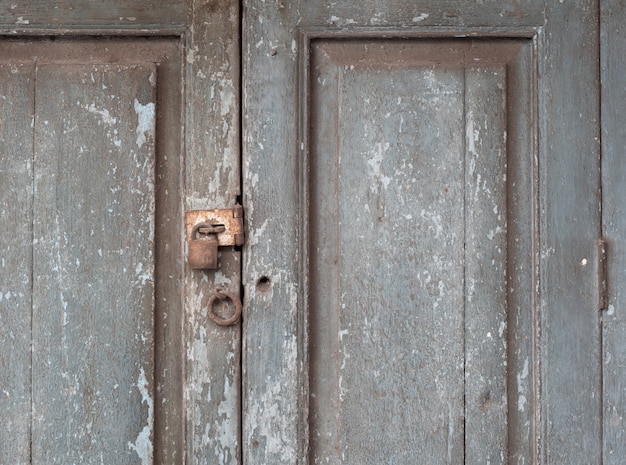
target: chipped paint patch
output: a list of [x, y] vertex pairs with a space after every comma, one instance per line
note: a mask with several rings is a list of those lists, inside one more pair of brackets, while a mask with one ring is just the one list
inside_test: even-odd
[[186, 62], [189, 64], [193, 64], [196, 60], [197, 58], [196, 54], [198, 53], [198, 48], [199, 47], [195, 46], [193, 48], [188, 50], [186, 58]]
[[526, 397], [521, 393], [523, 389], [522, 381], [528, 377], [529, 373], [529, 361], [526, 357], [521, 373], [518, 373], [517, 378], [518, 392], [520, 392], [518, 399], [518, 411], [524, 412], [525, 405], [527, 401]]
[[370, 178], [376, 181], [370, 184], [370, 191], [373, 193], [378, 193], [378, 186], [382, 184], [383, 190], [387, 189], [391, 181], [390, 177], [384, 175], [382, 164], [384, 157], [384, 153], [388, 151], [390, 147], [390, 143], [376, 143], [375, 147], [372, 153], [373, 157], [367, 161], [368, 170]]
[[134, 444], [130, 442], [128, 443], [128, 447], [136, 452], [140, 459], [142, 465], [148, 465], [152, 464], [153, 454], [152, 434], [154, 410], [152, 398], [148, 389], [148, 383], [143, 366], [140, 370], [140, 374], [136, 385], [142, 397], [141, 403], [147, 405], [148, 413], [147, 423], [137, 437]]
[[423, 21], [429, 17], [430, 15], [426, 13], [421, 13], [421, 14], [412, 18], [412, 21], [415, 22], [419, 22]]
[[141, 148], [146, 141], [150, 138], [154, 139], [155, 119], [155, 104], [152, 102], [142, 105], [136, 98], [134, 101], [134, 109], [137, 115], [138, 119], [136, 132], [137, 136], [136, 142], [137, 146]]
[[152, 270], [148, 270], [144, 271], [143, 268], [143, 263], [139, 262], [136, 266], [135, 271], [138, 282], [140, 281], [142, 286], [145, 286], [146, 282], [151, 282], [153, 281], [152, 274]]
[[101, 117], [102, 122], [110, 126], [117, 124], [117, 119], [111, 115], [108, 109], [99, 109], [93, 103], [91, 104], [83, 106], [86, 110], [93, 114], [95, 114]]
[[474, 130], [474, 125], [473, 112], [469, 111], [466, 116], [467, 120], [466, 132], [466, 136], [468, 144], [468, 150], [472, 155], [477, 155], [477, 151], [475, 146], [475, 142], [479, 141], [480, 135], [479, 130]]
[[253, 401], [249, 407], [248, 443], [256, 443], [263, 441], [265, 447], [264, 454], [266, 463], [274, 462], [281, 463], [295, 463], [297, 455], [292, 443], [293, 426], [292, 419], [297, 417], [297, 407], [286, 402], [290, 398], [290, 394], [294, 387], [291, 383], [287, 382], [291, 377], [286, 375], [297, 369], [297, 342], [294, 334], [283, 342], [283, 351], [285, 355], [280, 373], [274, 380], [268, 380], [258, 398]]
[[504, 322], [500, 322], [499, 331], [498, 329], [499, 335], [499, 337], [502, 338], [505, 330], [506, 328], [506, 323]]

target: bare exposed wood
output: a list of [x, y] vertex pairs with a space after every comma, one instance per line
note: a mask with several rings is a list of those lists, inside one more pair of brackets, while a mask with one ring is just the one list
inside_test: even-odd
[[32, 233], [33, 174], [32, 169], [33, 150], [32, 125], [34, 104], [34, 65], [2, 65], [0, 67], [0, 187], [0, 228], [3, 232], [0, 244], [0, 348], [0, 426], [0, 463], [25, 464], [30, 460], [31, 393], [31, 371]]
[[624, 194], [626, 187], [626, 167], [624, 161], [624, 149], [626, 145], [626, 134], [622, 127], [626, 117], [624, 78], [626, 74], [626, 61], [624, 51], [626, 46], [625, 29], [626, 8], [621, 1], [606, 0], [601, 2], [602, 12], [602, 124], [602, 218], [603, 235], [607, 238], [609, 299], [603, 318], [603, 408], [602, 412], [603, 438], [603, 465], [617, 465], [623, 463], [626, 456], [625, 424], [626, 412], [626, 285], [626, 218], [624, 214]]

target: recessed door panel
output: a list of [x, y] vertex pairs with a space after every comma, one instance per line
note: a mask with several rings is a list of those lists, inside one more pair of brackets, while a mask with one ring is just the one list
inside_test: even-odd
[[[515, 435], [509, 448], [509, 412], [525, 413], [531, 393], [508, 374], [507, 365], [516, 366], [522, 356], [527, 370], [518, 374], [521, 381], [529, 376], [530, 346], [514, 333], [530, 327], [530, 315], [525, 315], [526, 326], [521, 326], [513, 297], [507, 295], [508, 276], [520, 260], [530, 268], [530, 249], [515, 251], [508, 243], [532, 243], [531, 229], [507, 226], [532, 218], [531, 158], [520, 150], [529, 140], [507, 143], [507, 131], [531, 127], [531, 121], [507, 118], [515, 102], [526, 115], [532, 103], [526, 91], [532, 76], [518, 63], [529, 47], [524, 41], [485, 43], [478, 41], [320, 41], [312, 43], [309, 92], [310, 241], [309, 322], [311, 463], [502, 463], [522, 445], [515, 418], [510, 419]], [[527, 86], [511, 88], [511, 71]], [[522, 291], [529, 300], [531, 291], [527, 284]]]
[[149, 79], [156, 79], [153, 66], [67, 66], [43, 65], [36, 68], [35, 149], [34, 165], [35, 185], [33, 276], [33, 411], [34, 463], [96, 462], [89, 450], [93, 450], [108, 463], [133, 462], [138, 454], [143, 460], [151, 459], [154, 415], [154, 228], [155, 214], [154, 169], [155, 91]]
[[[177, 426], [171, 419], [181, 408], [175, 385], [181, 383], [181, 377], [165, 382], [161, 369], [176, 374], [180, 368], [167, 363], [177, 359], [162, 349], [181, 345], [175, 333], [165, 339], [162, 322], [175, 293], [167, 294], [167, 277], [178, 274], [170, 261], [178, 252], [174, 246], [177, 224], [166, 221], [174, 213], [166, 192], [177, 184], [158, 185], [158, 179], [177, 179], [177, 136], [166, 130], [157, 131], [157, 122], [175, 121], [181, 117], [176, 94], [176, 66], [169, 61], [176, 53], [176, 41], [121, 41], [103, 40], [36, 41], [6, 41], [1, 45], [6, 82], [2, 92], [3, 140], [14, 140], [14, 132], [23, 133], [18, 144], [3, 144], [1, 177], [16, 188], [4, 192], [3, 223], [18, 240], [2, 249], [3, 271], [2, 286], [2, 340], [13, 346], [8, 363], [2, 362], [2, 379], [8, 379], [3, 388], [11, 402], [3, 412], [2, 444], [15, 444], [4, 451], [6, 463], [60, 464], [73, 463], [149, 463], [182, 445], [176, 442]], [[155, 453], [155, 444], [165, 440], [169, 445]], [[168, 422], [173, 427], [167, 432], [160, 426]], [[177, 317], [167, 323], [180, 328]]]

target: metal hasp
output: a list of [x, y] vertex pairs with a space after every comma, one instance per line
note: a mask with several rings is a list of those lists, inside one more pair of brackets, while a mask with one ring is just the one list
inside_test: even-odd
[[237, 203], [233, 209], [198, 210], [186, 211], [185, 218], [186, 234], [188, 245], [188, 264], [191, 269], [218, 269], [218, 246], [238, 246], [244, 244], [243, 221], [243, 207]]

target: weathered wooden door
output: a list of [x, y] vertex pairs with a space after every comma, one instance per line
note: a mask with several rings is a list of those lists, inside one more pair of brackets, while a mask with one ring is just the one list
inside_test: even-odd
[[[243, 266], [247, 300], [244, 324], [243, 437], [244, 463], [387, 464], [559, 464], [624, 463], [624, 321], [623, 316], [624, 256], [624, 114], [623, 2], [611, 1], [282, 1], [244, 1], [243, 86], [244, 196], [250, 235]], [[604, 314], [598, 311], [598, 242], [603, 233], [608, 242], [610, 304]]]
[[[626, 333], [624, 302], [626, 231], [620, 193], [626, 189], [624, 167], [624, 5], [617, 0], [445, 1], [223, 1], [209, 0], [94, 2], [85, 0], [33, 2], [0, 5], [0, 374], [0, 464], [323, 464], [506, 464], [623, 463], [626, 458], [624, 435]], [[245, 205], [247, 242], [242, 250], [222, 250], [219, 271], [192, 271], [185, 264], [184, 210], [230, 207], [239, 200]], [[219, 286], [245, 295], [242, 324], [218, 328], [207, 318], [206, 303]], [[598, 313], [603, 277], [598, 242], [604, 236], [608, 251], [608, 306]]]
[[[227, 458], [230, 452], [214, 450], [222, 436], [235, 439], [239, 430], [239, 328], [213, 328], [203, 307], [218, 285], [239, 293], [239, 251], [223, 251], [219, 273], [189, 272], [184, 262], [184, 210], [233, 207], [239, 194], [238, 49], [239, 22], [237, 4], [207, 2], [93, 1], [2, 2], [0, 13], [0, 229], [0, 464], [149, 464], [216, 463], [205, 451]], [[212, 414], [220, 429], [210, 427]]]

